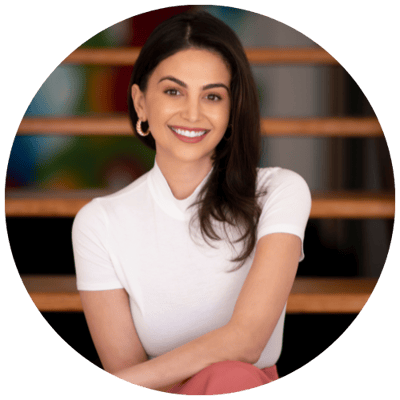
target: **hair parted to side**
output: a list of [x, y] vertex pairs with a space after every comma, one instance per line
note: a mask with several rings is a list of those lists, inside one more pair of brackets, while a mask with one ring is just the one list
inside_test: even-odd
[[[150, 76], [160, 62], [182, 50], [193, 48], [209, 50], [218, 53], [229, 66], [231, 74], [231, 107], [230, 122], [223, 138], [216, 148], [213, 158], [213, 169], [207, 181], [200, 192], [194, 205], [198, 205], [197, 217], [203, 238], [210, 244], [207, 239], [216, 240], [222, 239], [213, 226], [213, 221], [222, 222], [225, 228], [227, 224], [235, 228], [239, 228], [240, 236], [234, 243], [243, 242], [243, 251], [231, 261], [240, 263], [237, 268], [241, 267], [254, 250], [257, 236], [256, 231], [261, 212], [257, 197], [262, 193], [256, 193], [257, 166], [259, 162], [261, 147], [260, 120], [258, 98], [256, 87], [248, 60], [239, 39], [230, 27], [205, 11], [189, 12], [176, 15], [160, 24], [152, 33], [143, 47], [133, 69], [128, 92], [128, 104], [130, 120], [134, 131], [138, 119], [131, 96], [131, 86], [136, 83], [144, 93]], [[155, 151], [155, 142], [151, 134], [145, 137], [138, 135], [138, 139]], [[147, 123], [142, 123], [143, 129], [147, 131]]]

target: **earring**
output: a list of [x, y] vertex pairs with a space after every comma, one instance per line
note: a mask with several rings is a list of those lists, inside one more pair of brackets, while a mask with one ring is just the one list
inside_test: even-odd
[[228, 128], [230, 128], [229, 136], [226, 135], [226, 132], [222, 139], [226, 141], [230, 141], [232, 137], [232, 124], [229, 124]]
[[141, 124], [142, 121], [139, 118], [136, 125], [136, 130], [138, 134], [142, 136], [146, 136], [150, 133], [149, 129], [145, 132], [142, 131]]

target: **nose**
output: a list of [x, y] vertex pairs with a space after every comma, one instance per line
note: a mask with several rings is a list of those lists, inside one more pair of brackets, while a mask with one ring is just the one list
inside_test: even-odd
[[198, 99], [193, 97], [194, 98], [187, 98], [184, 108], [182, 112], [182, 117], [188, 121], [191, 122], [195, 122], [199, 120], [200, 119], [201, 111], [200, 104]]

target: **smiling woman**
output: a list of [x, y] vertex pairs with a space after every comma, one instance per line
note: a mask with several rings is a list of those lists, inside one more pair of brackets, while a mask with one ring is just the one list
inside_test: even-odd
[[281, 351], [285, 306], [299, 263], [303, 258], [302, 243], [311, 205], [310, 191], [304, 180], [294, 172], [278, 168], [257, 168], [260, 155], [260, 121], [256, 90], [249, 64], [239, 40], [230, 28], [206, 12], [181, 14], [166, 21], [156, 28], [142, 49], [133, 71], [128, 93], [128, 103], [131, 122], [140, 140], [156, 151], [155, 165], [152, 170], [115, 194], [93, 200], [78, 213], [72, 227], [77, 282], [87, 323], [104, 369], [129, 382], [150, 388], [183, 394], [215, 394], [235, 392], [264, 384], [278, 378], [275, 365]]
[[168, 166], [172, 166], [178, 170], [190, 168], [196, 175], [191, 174], [190, 179], [185, 184], [185, 193], [178, 193], [182, 185], [171, 181], [170, 186], [173, 193], [178, 198], [184, 198], [191, 194], [198, 184], [211, 169], [212, 165], [211, 157], [226, 131], [228, 126], [230, 113], [230, 100], [229, 89], [231, 77], [230, 72], [222, 58], [218, 55], [207, 50], [195, 49], [188, 49], [179, 52], [162, 61], [151, 74], [146, 89], [143, 93], [137, 84], [132, 85], [132, 97], [135, 109], [140, 120], [147, 121], [151, 132], [156, 144], [156, 161], [161, 170], [168, 171]]

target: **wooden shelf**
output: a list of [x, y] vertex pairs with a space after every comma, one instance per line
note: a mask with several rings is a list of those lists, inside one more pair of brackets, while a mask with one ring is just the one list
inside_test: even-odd
[[[28, 191], [16, 189], [6, 190], [5, 208], [7, 217], [74, 217], [79, 210], [81, 208], [93, 198], [111, 193], [103, 190], [57, 191]], [[310, 218], [394, 218], [395, 208], [395, 198], [394, 193], [345, 192], [312, 192], [313, 200]]]
[[[250, 64], [255, 65], [275, 65], [279, 64], [312, 65], [338, 65], [340, 64], [328, 53], [324, 49], [307, 47], [303, 48], [292, 47], [294, 48], [246, 48], [245, 51]], [[77, 49], [64, 60], [62, 64], [85, 65], [123, 66], [133, 66], [140, 52], [140, 48], [136, 47], [121, 47], [119, 48], [85, 48]]]
[[[377, 119], [372, 117], [366, 118], [303, 118], [299, 119], [289, 118], [270, 118], [261, 120], [261, 128], [263, 136], [308, 136], [337, 137], [378, 137], [384, 135]], [[123, 115], [101, 116], [89, 116], [58, 118], [54, 117], [27, 117], [22, 120], [18, 131], [18, 135], [31, 135], [35, 134], [56, 135], [134, 135], [127, 116]]]
[[[287, 305], [287, 313], [358, 313], [366, 303], [378, 279], [374, 278], [296, 278]], [[48, 275], [44, 276], [24, 275], [22, 280], [28, 292], [38, 309], [43, 312], [82, 312], [82, 307], [79, 295], [76, 288], [75, 276], [71, 275], [67, 276]]]

